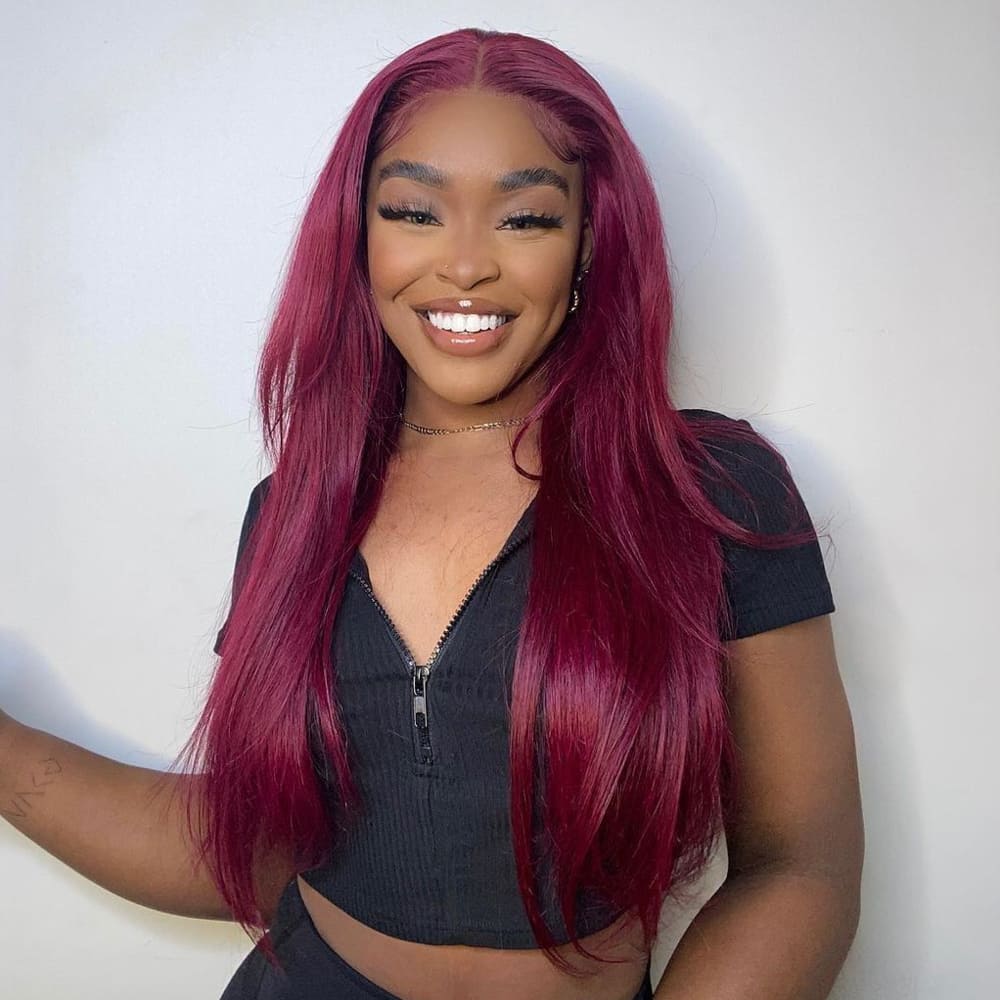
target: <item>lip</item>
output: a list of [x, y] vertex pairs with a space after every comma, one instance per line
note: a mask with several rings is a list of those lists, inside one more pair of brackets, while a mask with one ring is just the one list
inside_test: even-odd
[[476, 357], [497, 350], [506, 340], [515, 319], [509, 319], [503, 324], [492, 330], [484, 330], [477, 333], [466, 333], [442, 330], [436, 327], [418, 311], [414, 311], [428, 339], [442, 352], [457, 357]]
[[[417, 311], [441, 312], [458, 313], [465, 315], [475, 314], [479, 315], [488, 314], [497, 314], [510, 317], [516, 316], [518, 312], [493, 301], [482, 298], [440, 298], [413, 305], [412, 308]], [[470, 302], [469, 306], [459, 306], [459, 301]]]

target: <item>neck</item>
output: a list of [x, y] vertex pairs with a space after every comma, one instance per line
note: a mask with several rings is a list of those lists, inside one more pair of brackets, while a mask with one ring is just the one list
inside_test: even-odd
[[[510, 459], [515, 437], [524, 425], [519, 425], [443, 435], [428, 435], [417, 432], [403, 425], [400, 430], [397, 446], [397, 453], [408, 458], [415, 458], [446, 462], [453, 461], [465, 464]], [[526, 467], [526, 456], [537, 454], [537, 440], [539, 428], [536, 423], [527, 430], [521, 440], [518, 450], [518, 461]]]
[[[525, 382], [517, 386], [501, 399], [489, 400], [481, 403], [465, 404], [446, 399], [430, 392], [422, 384], [410, 379], [401, 413], [406, 421], [430, 429], [448, 429], [455, 433], [427, 434], [401, 424], [399, 433], [398, 450], [431, 457], [473, 459], [477, 457], [488, 458], [510, 453], [514, 437], [523, 429], [525, 417], [538, 397], [531, 383]], [[522, 439], [519, 455], [526, 454], [537, 438], [538, 425], [528, 429]], [[516, 419], [520, 422], [505, 426], [460, 430], [478, 425]]]
[[430, 429], [446, 429], [466, 433], [482, 434], [491, 432], [494, 428], [472, 431], [463, 429], [490, 423], [521, 419], [525, 418], [534, 400], [526, 399], [506, 399], [469, 405], [457, 404], [444, 400], [426, 400], [414, 399], [408, 394], [402, 409], [403, 418], [413, 424]]

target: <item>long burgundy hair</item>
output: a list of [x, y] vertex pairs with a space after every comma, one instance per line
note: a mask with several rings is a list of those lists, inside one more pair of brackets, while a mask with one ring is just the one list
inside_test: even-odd
[[265, 447], [275, 471], [236, 573], [224, 645], [196, 728], [172, 765], [201, 775], [186, 803], [189, 828], [234, 918], [256, 941], [265, 928], [252, 872], [260, 851], [282, 847], [303, 871], [333, 856], [341, 827], [359, 805], [335, 697], [337, 673], [330, 640], [351, 557], [374, 515], [396, 440], [405, 384], [405, 362], [384, 335], [368, 287], [364, 206], [367, 169], [429, 95], [472, 86], [523, 100], [544, 138], [565, 162], [580, 161], [595, 250], [580, 299], [542, 360], [544, 389], [527, 422], [538, 421], [541, 464], [530, 579], [513, 680], [510, 756], [512, 834], [520, 888], [538, 944], [558, 967], [571, 971], [541, 915], [535, 865], [534, 802], [541, 787], [543, 828], [566, 928], [575, 928], [577, 889], [591, 886], [620, 908], [634, 908], [651, 948], [663, 904], [705, 869], [733, 802], [738, 774], [727, 718], [724, 649], [719, 625], [729, 626], [719, 536], [767, 548], [811, 542], [816, 531], [800, 518], [786, 534], [759, 533], [723, 515], [707, 498], [706, 478], [720, 482], [751, 499], [704, 444], [706, 435], [748, 439], [774, 450], [746, 424], [686, 420], [676, 412], [666, 384], [673, 301], [659, 203], [643, 160], [604, 90], [586, 70], [552, 44], [516, 33], [462, 29], [425, 41], [392, 60], [368, 84], [349, 113], [311, 194], [260, 360], [257, 388]]

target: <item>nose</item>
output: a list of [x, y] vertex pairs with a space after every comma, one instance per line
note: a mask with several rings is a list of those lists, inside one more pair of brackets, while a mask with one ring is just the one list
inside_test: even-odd
[[482, 232], [469, 225], [462, 227], [455, 225], [443, 245], [443, 252], [439, 260], [438, 276], [447, 279], [460, 288], [471, 288], [486, 280], [496, 279], [500, 272], [500, 265], [494, 248]]

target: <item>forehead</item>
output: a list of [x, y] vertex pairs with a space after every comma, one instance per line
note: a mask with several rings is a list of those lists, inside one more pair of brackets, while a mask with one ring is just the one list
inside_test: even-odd
[[470, 90], [435, 95], [421, 102], [410, 115], [405, 131], [373, 160], [369, 174], [369, 190], [373, 190], [382, 182], [389, 183], [392, 177], [405, 177], [446, 193], [463, 190], [502, 194], [527, 185], [523, 172], [532, 172], [528, 179], [574, 199], [581, 182], [579, 165], [561, 161], [537, 129], [524, 103], [515, 97]]

